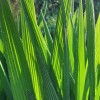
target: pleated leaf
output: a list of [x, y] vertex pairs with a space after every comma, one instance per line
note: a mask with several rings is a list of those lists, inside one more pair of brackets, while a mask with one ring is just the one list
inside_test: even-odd
[[[2, 35], [2, 39], [4, 47], [4, 52], [6, 59], [8, 68], [9, 78], [10, 76], [11, 89], [13, 94], [14, 100], [34, 100], [35, 97], [30, 74], [28, 67], [28, 66], [24, 53], [20, 39], [18, 35], [18, 34], [13, 18], [7, 1], [5, 0], [0, 0], [0, 7], [1, 15], [0, 15], [2, 27], [2, 31], [3, 31]], [[31, 93], [32, 94], [30, 98], [29, 93]]]
[[[69, 82], [69, 61], [67, 60], [69, 60], [68, 56], [69, 58], [68, 51], [69, 53], [68, 48], [68, 40], [67, 33], [67, 29], [66, 25], [68, 24], [68, 20], [70, 13], [70, 7], [71, 1], [67, 0], [63, 0], [62, 2], [61, 0], [61, 6], [58, 16], [56, 28], [56, 33], [54, 39], [54, 43], [53, 47], [54, 46], [52, 58], [53, 69], [54, 69], [58, 82], [60, 90], [61, 89], [63, 97], [64, 100], [68, 99], [69, 100], [69, 84], [68, 86]], [[66, 32], [64, 30], [65, 28]], [[64, 14], [63, 12], [64, 10]], [[65, 34], [67, 35], [64, 35]]]
[[26, 23], [28, 27], [30, 36], [32, 42], [33, 48], [34, 46], [34, 51], [38, 62], [42, 77], [43, 83], [43, 96], [44, 98], [42, 99], [47, 100], [47, 99], [50, 100], [58, 100], [58, 96], [57, 95], [54, 87], [50, 78], [49, 74], [48, 67], [52, 67], [51, 66], [47, 64], [50, 64], [50, 53], [47, 47], [41, 32], [39, 29], [39, 27], [37, 25], [36, 19], [33, 17], [35, 16], [33, 12], [29, 10], [33, 10], [34, 12], [34, 7], [31, 3], [33, 2], [30, 0], [31, 1], [21, 0], [22, 8], [23, 6], [24, 15], [26, 19]]
[[31, 75], [32, 80], [34, 89], [35, 91], [35, 93], [37, 100], [42, 100], [43, 96], [42, 95], [42, 91], [43, 91], [41, 87], [42, 82], [41, 81], [41, 76], [39, 68], [39, 64], [37, 63], [37, 59], [35, 55], [33, 46], [31, 40], [30, 41], [29, 31], [26, 25], [25, 18], [23, 13], [21, 10], [21, 19], [22, 33], [22, 40], [23, 46], [27, 61]]

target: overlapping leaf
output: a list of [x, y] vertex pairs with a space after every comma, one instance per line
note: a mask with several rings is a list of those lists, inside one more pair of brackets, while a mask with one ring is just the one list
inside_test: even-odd
[[[30, 73], [28, 67], [28, 66], [24, 53], [20, 39], [18, 35], [18, 34], [13, 18], [7, 1], [0, 0], [0, 9], [1, 13], [0, 18], [2, 19], [1, 21], [3, 34], [2, 32], [2, 39], [4, 47], [4, 51], [6, 58], [8, 67], [9, 77], [10, 77], [11, 89], [13, 94], [14, 100], [22, 100], [22, 99], [26, 100], [28, 99], [35, 98], [34, 92], [31, 79]], [[29, 93], [33, 94], [32, 95], [31, 98], [30, 98]]]

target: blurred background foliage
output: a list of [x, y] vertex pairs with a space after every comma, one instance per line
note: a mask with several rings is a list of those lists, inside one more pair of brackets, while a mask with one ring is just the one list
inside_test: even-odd
[[[45, 18], [47, 22], [48, 26], [50, 30], [51, 35], [53, 36], [54, 34], [53, 35], [56, 26], [56, 22], [57, 16], [59, 10], [60, 4], [60, 0], [46, 0], [45, 1], [47, 1], [47, 8]], [[11, 7], [13, 14], [14, 18], [16, 18], [19, 14], [20, 10], [19, 5], [19, 0], [10, 0], [10, 2], [12, 6], [12, 9]], [[44, 0], [40, 0], [35, 0], [35, 6], [37, 15], [37, 19], [39, 15], [42, 7], [43, 6]], [[95, 16], [95, 20], [97, 20], [100, 10], [100, 0], [94, 0], [94, 6]], [[79, 0], [74, 0], [74, 12], [79, 6]], [[86, 6], [85, 1], [85, 0], [83, 0], [83, 8], [85, 8], [85, 4]], [[84, 10], [85, 12], [85, 9]]]

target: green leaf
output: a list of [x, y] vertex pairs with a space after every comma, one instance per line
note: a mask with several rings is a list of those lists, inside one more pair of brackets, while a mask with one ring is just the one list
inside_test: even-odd
[[47, 7], [47, 1], [44, 1], [43, 5], [41, 9], [40, 15], [39, 15], [37, 23], [39, 27], [40, 25], [43, 20], [42, 13], [45, 17], [46, 13]]
[[[69, 100], [70, 97], [69, 92], [70, 89], [68, 88], [70, 88], [69, 83], [70, 72], [69, 67], [70, 63], [69, 65], [69, 55], [68, 40], [67, 33], [67, 29], [66, 25], [68, 24], [68, 19], [70, 14], [70, 10], [71, 6], [70, 5], [71, 1], [68, 0], [63, 1], [65, 0], [63, 0], [61, 4], [61, 6], [58, 16], [56, 27], [56, 34], [55, 34], [53, 47], [52, 62], [53, 68], [58, 81], [59, 87], [64, 100], [68, 99]], [[69, 1], [69, 3], [67, 2]]]
[[77, 98], [78, 100], [82, 100], [84, 88], [85, 82], [85, 72], [86, 74], [85, 69], [85, 51], [84, 53], [85, 49], [85, 45], [84, 42], [85, 44], [84, 39], [85, 41], [84, 36], [85, 36], [84, 31], [83, 15], [83, 9], [82, 4], [82, 0], [78, 1], [80, 2], [79, 5], [79, 15], [78, 19], [79, 17], [78, 26], [78, 61], [79, 59], [78, 64], [78, 75], [77, 79], [78, 77], [77, 91]]
[[[0, 38], [0, 51], [3, 52], [4, 52], [3, 47], [2, 40]], [[0, 33], [1, 35], [1, 31]]]
[[21, 20], [22, 34], [22, 41], [23, 47], [26, 57], [28, 65], [31, 75], [32, 80], [35, 93], [37, 100], [42, 100], [43, 96], [42, 94], [43, 90], [41, 86], [42, 86], [41, 78], [41, 74], [39, 69], [39, 65], [37, 61], [37, 59], [34, 52], [34, 48], [31, 41], [29, 34], [29, 31], [26, 25], [25, 19], [24, 16], [23, 11], [21, 11]]
[[26, 23], [29, 30], [30, 37], [32, 42], [33, 48], [34, 46], [34, 51], [38, 62], [42, 77], [43, 83], [43, 95], [44, 93], [43, 97], [45, 97], [42, 99], [47, 100], [47, 99], [50, 100], [58, 100], [58, 96], [57, 95], [54, 87], [50, 78], [48, 68], [52, 66], [49, 65], [50, 60], [49, 60], [51, 55], [50, 54], [50, 53], [47, 46], [46, 45], [43, 37], [41, 31], [40, 31], [38, 26], [37, 25], [36, 19], [33, 17], [35, 16], [33, 12], [30, 12], [30, 9], [34, 11], [34, 6], [32, 5], [31, 4], [32, 1], [30, 0], [30, 2], [23, 0], [21, 0], [22, 7], [24, 12], [24, 15], [26, 19]]
[[95, 59], [96, 73], [96, 94], [95, 99], [98, 100], [100, 97], [100, 54], [99, 56], [100, 52], [100, 45], [99, 47], [100, 41], [100, 33], [99, 35], [100, 31], [100, 27], [99, 29], [100, 25], [100, 15], [99, 13], [98, 19], [96, 24], [95, 31], [96, 35], [95, 33], [95, 41], [96, 39], [95, 43], [96, 41], [95, 46]]
[[49, 49], [50, 53], [52, 53], [53, 45], [53, 41], [49, 30], [46, 22], [44, 18], [43, 13], [41, 13], [41, 16], [42, 18], [45, 31], [45, 35], [47, 43], [47, 45]]
[[95, 94], [95, 28], [94, 13], [93, 0], [86, 0], [86, 17], [87, 23], [86, 21], [87, 27], [87, 49], [88, 61], [89, 73], [89, 77], [90, 91], [90, 100], [94, 100]]
[[14, 100], [13, 97], [11, 89], [10, 84], [7, 77], [1, 62], [0, 60], [0, 77], [2, 84], [3, 87], [6, 93], [9, 100]]
[[[2, 39], [4, 47], [4, 53], [6, 58], [8, 69], [10, 79], [11, 87], [14, 99], [15, 100], [20, 100], [24, 99], [25, 100], [29, 99], [30, 100], [32, 98], [34, 100], [35, 97], [30, 74], [28, 67], [28, 66], [24, 53], [22, 45], [19, 37], [18, 34], [13, 18], [7, 1], [5, 0], [0, 0], [0, 9], [1, 13], [0, 18], [2, 19], [1, 21], [3, 34], [2, 32]], [[30, 98], [29, 94], [32, 94]]]

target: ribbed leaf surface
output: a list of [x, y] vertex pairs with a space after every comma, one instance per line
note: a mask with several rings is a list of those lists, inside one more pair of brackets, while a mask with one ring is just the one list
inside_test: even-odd
[[36, 55], [39, 66], [41, 72], [43, 83], [43, 96], [44, 98], [42, 99], [47, 100], [47, 99], [50, 100], [58, 100], [58, 98], [54, 87], [50, 78], [48, 68], [49, 66], [52, 67], [49, 65], [47, 64], [51, 61], [49, 60], [50, 58], [50, 53], [47, 47], [41, 32], [39, 29], [39, 27], [37, 25], [36, 19], [33, 17], [35, 16], [33, 12], [29, 11], [32, 10], [34, 11], [34, 7], [33, 9], [34, 5], [33, 7], [31, 4], [32, 1], [21, 0], [21, 2], [25, 16], [27, 25], [28, 27], [31, 39], [34, 49], [35, 55]]
[[30, 39], [29, 33], [28, 29], [26, 25], [25, 18], [22, 11], [21, 12], [21, 19], [22, 33], [22, 40], [23, 46], [27, 61], [31, 75], [32, 80], [34, 89], [35, 91], [35, 93], [37, 100], [41, 100], [43, 98], [42, 95], [42, 91], [43, 91], [41, 87], [41, 83], [42, 85], [41, 80], [41, 76], [39, 68], [39, 64], [37, 63], [37, 59], [34, 53], [34, 48]]
[[3, 31], [2, 35], [2, 39], [4, 47], [4, 51], [7, 62], [9, 75], [10, 79], [11, 87], [14, 99], [15, 100], [31, 100], [30, 96], [29, 98], [29, 93], [33, 94], [32, 95], [33, 100], [34, 98], [34, 93], [31, 79], [30, 74], [28, 67], [28, 66], [24, 53], [20, 39], [18, 35], [18, 33], [16, 29], [16, 28], [11, 12], [9, 8], [8, 2], [5, 0], [0, 0], [0, 9], [1, 13], [0, 17], [2, 20], [1, 19], [2, 27], [2, 31]]

